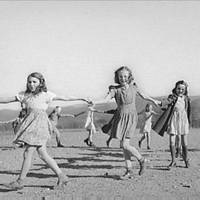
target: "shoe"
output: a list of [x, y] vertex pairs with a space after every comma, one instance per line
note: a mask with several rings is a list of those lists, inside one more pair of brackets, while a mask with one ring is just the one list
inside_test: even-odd
[[150, 150], [151, 149], [148, 145], [147, 149]]
[[60, 142], [57, 146], [58, 147], [64, 147], [64, 144], [63, 146]]
[[142, 175], [144, 173], [145, 165], [145, 160], [146, 162], [145, 158], [142, 158], [139, 162], [140, 167], [139, 174], [140, 175]]
[[24, 185], [22, 180], [18, 179], [17, 180], [5, 185], [6, 187], [12, 190], [19, 190], [24, 188]]
[[120, 177], [121, 180], [126, 180], [134, 178], [133, 177], [133, 171], [131, 169], [127, 169], [125, 173], [126, 174], [124, 174], [121, 176]]
[[138, 144], [139, 148], [141, 148], [141, 141], [139, 141]]
[[58, 179], [57, 185], [52, 188], [55, 190], [63, 189], [66, 184], [68, 183], [69, 179], [67, 176], [63, 175], [61, 175]]
[[168, 166], [168, 168], [171, 168], [176, 167], [176, 162], [172, 161], [174, 162], [171, 162]]
[[85, 144], [86, 142], [87, 146], [90, 146], [89, 141], [89, 139], [87, 137], [84, 141]]

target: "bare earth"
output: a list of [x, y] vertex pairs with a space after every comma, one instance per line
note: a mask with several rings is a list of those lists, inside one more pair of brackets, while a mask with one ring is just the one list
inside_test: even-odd
[[[180, 157], [178, 160], [178, 167], [170, 170], [167, 167], [170, 161], [170, 153], [168, 149], [168, 138], [166, 134], [163, 138], [152, 132], [151, 150], [146, 150], [146, 142], [145, 140], [140, 151], [148, 160], [145, 173], [141, 176], [138, 175], [139, 166], [135, 158], [132, 159], [134, 168], [135, 178], [128, 180], [119, 180], [119, 176], [125, 172], [122, 151], [119, 147], [119, 141], [115, 140], [111, 141], [111, 148], [105, 147], [105, 142], [108, 136], [98, 132], [93, 139], [98, 148], [90, 148], [85, 145], [83, 141], [87, 134], [84, 130], [62, 130], [62, 140], [66, 147], [62, 148], [56, 148], [55, 137], [54, 135], [48, 145], [48, 151], [55, 159], [64, 173], [70, 177], [70, 180], [63, 190], [53, 190], [52, 187], [57, 183], [57, 178], [53, 173], [39, 158], [36, 153], [34, 156], [31, 169], [26, 180], [24, 189], [17, 191], [10, 191], [3, 185], [16, 179], [20, 169], [22, 161], [23, 149], [16, 148], [11, 144], [13, 133], [0, 133], [1, 137], [0, 144], [0, 199], [12, 200], [10, 199], [47, 200], [57, 199], [78, 200], [133, 200], [145, 200], [149, 199], [156, 200], [200, 200], [200, 129], [191, 129], [189, 137], [189, 154], [191, 167], [188, 169], [184, 167], [184, 163]], [[141, 135], [137, 131], [131, 143], [138, 147], [138, 141]]]

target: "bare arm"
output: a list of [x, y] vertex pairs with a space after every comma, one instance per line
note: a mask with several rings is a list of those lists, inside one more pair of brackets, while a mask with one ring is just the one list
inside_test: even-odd
[[138, 89], [137, 92], [141, 98], [144, 98], [142, 99], [147, 100], [151, 102], [155, 105], [157, 106], [161, 104], [161, 101], [159, 101], [155, 99], [152, 98], [146, 94], [142, 91]]
[[96, 101], [94, 101], [94, 105], [105, 103], [107, 103], [113, 99], [111, 98], [113, 98], [111, 93], [110, 92], [104, 97], [106, 98]]
[[71, 114], [64, 114], [60, 115], [60, 117], [75, 117], [75, 115]]
[[64, 101], [83, 101], [89, 103], [90, 103], [90, 101], [83, 98], [69, 97], [67, 97], [57, 96], [53, 98], [53, 100]]
[[10, 97], [0, 97], [0, 103], [4, 104], [8, 103], [17, 102], [18, 101], [16, 97], [14, 96]]
[[85, 111], [81, 112], [77, 114], [73, 115], [76, 117], [83, 114], [87, 112], [88, 111]]

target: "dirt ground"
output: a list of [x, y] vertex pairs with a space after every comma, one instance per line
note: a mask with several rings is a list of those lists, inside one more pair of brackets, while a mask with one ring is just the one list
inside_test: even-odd
[[[23, 149], [19, 148], [15, 148], [12, 144], [12, 133], [0, 133], [1, 137], [0, 144], [0, 199], [4, 199], [9, 200], [13, 199], [17, 200], [21, 199], [36, 200], [40, 199], [43, 200], [61, 199], [74, 200], [135, 200], [187, 200], [200, 200], [200, 129], [191, 129], [189, 137], [189, 154], [191, 166], [189, 169], [185, 168], [181, 158], [178, 159], [177, 167], [170, 170], [167, 167], [170, 161], [170, 153], [168, 149], [168, 136], [162, 137], [152, 132], [151, 150], [146, 150], [146, 141], [144, 142], [140, 151], [148, 160], [145, 173], [141, 176], [138, 175], [139, 165], [135, 158], [132, 159], [135, 175], [133, 179], [127, 180], [119, 180], [119, 176], [123, 174], [125, 170], [122, 151], [119, 147], [119, 141], [113, 139], [111, 143], [111, 148], [106, 147], [105, 142], [108, 136], [98, 132], [94, 137], [94, 142], [99, 147], [95, 148], [88, 147], [82, 142], [88, 134], [83, 130], [62, 130], [62, 140], [65, 148], [56, 148], [55, 135], [48, 144], [48, 151], [54, 158], [59, 165], [63, 172], [69, 176], [70, 180], [63, 190], [53, 190], [53, 186], [57, 183], [57, 178], [53, 173], [39, 158], [36, 153], [34, 156], [31, 169], [26, 180], [24, 189], [17, 191], [10, 191], [3, 185], [16, 179], [20, 169], [21, 168]], [[141, 136], [137, 131], [131, 143], [138, 148], [138, 141]]]

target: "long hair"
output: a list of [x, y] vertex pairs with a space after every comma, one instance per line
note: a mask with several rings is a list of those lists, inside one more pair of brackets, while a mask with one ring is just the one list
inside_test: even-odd
[[185, 86], [185, 91], [184, 95], [187, 96], [188, 96], [188, 85], [184, 80], [180, 80], [176, 82], [175, 85], [175, 86], [172, 91], [173, 94], [178, 95], [176, 93], [176, 89], [178, 86], [180, 84]]
[[[25, 93], [33, 93], [35, 95], [40, 93], [41, 92], [47, 92], [47, 89], [45, 80], [42, 74], [38, 72], [34, 72], [30, 74], [27, 78], [26, 90]], [[30, 77], [32, 77], [37, 78], [40, 82], [39, 86], [38, 86], [34, 92], [31, 92], [28, 86], [28, 82]]]
[[127, 70], [129, 72], [128, 83], [129, 85], [134, 79], [132, 73], [132, 71], [126, 66], [121, 66], [121, 67], [117, 69], [114, 73], [114, 79], [115, 83], [120, 84], [119, 80], [118, 73], [123, 70]]

